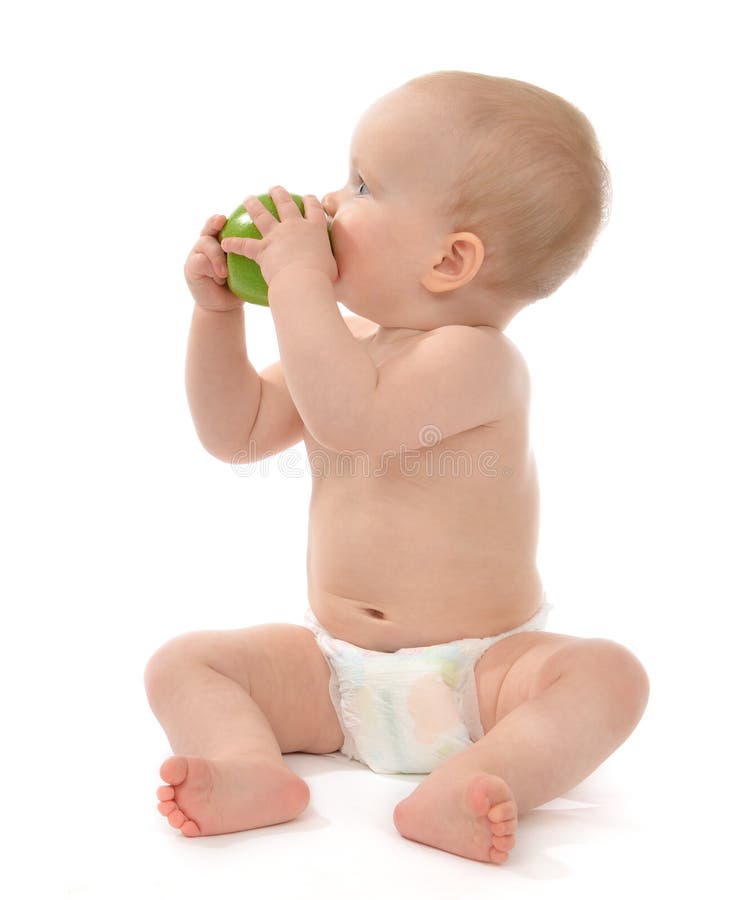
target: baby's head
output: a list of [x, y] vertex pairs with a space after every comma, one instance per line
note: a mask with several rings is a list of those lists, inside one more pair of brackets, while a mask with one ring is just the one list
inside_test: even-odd
[[[375, 310], [358, 295], [363, 311], [351, 301], [348, 307], [384, 325], [424, 329], [450, 323], [504, 325], [522, 307], [553, 292], [582, 264], [608, 214], [610, 182], [593, 129], [584, 115], [561, 97], [525, 82], [467, 72], [441, 71], [415, 78], [375, 103], [359, 122], [350, 153], [358, 158], [347, 187], [325, 198], [327, 212], [336, 217], [332, 237], [342, 279], [345, 250], [351, 263], [355, 247], [373, 251], [380, 234], [355, 226], [376, 213], [378, 229], [398, 222], [385, 248], [399, 287], [417, 288], [417, 297], [405, 312], [386, 303], [383, 292], [396, 286], [390, 278], [379, 279], [378, 259]], [[345, 199], [363, 203], [366, 197], [379, 208], [360, 210], [344, 206]], [[354, 301], [364, 273], [345, 286]], [[361, 193], [358, 168], [361, 172], [367, 192]], [[363, 163], [372, 171], [368, 178]]]

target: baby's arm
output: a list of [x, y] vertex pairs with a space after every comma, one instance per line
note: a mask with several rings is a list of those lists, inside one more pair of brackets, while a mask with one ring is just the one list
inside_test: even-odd
[[377, 372], [375, 364], [367, 351], [359, 342], [338, 308], [331, 281], [312, 272], [287, 270], [269, 284], [269, 297], [285, 378], [295, 404], [309, 431], [317, 441], [328, 447], [335, 447], [341, 432], [355, 431], [354, 422], [376, 384]]
[[513, 383], [523, 379], [523, 369], [516, 362], [517, 351], [500, 332], [455, 324], [436, 329], [411, 346], [409, 351], [387, 361], [379, 370], [366, 349], [356, 341], [337, 308], [333, 286], [337, 272], [327, 239], [325, 213], [316, 197], [305, 196], [305, 218], [282, 187], [270, 190], [281, 219], [277, 221], [254, 196], [243, 201], [264, 238], [260, 240], [233, 238], [223, 240], [222, 248], [257, 260], [269, 285], [269, 303], [274, 319], [286, 383], [305, 426], [321, 444], [337, 451], [361, 449], [371, 454], [430, 446], [449, 436], [502, 418], [518, 395]]
[[528, 375], [514, 346], [501, 332], [460, 325], [443, 326], [410, 343], [408, 350], [392, 357], [378, 368], [362, 344], [349, 334], [334, 302], [330, 285], [321, 278], [306, 278], [300, 287], [288, 270], [271, 285], [271, 302], [284, 371], [293, 397], [316, 440], [338, 452], [360, 449], [372, 455], [429, 447], [450, 436], [502, 418], [524, 394]]
[[295, 406], [307, 429], [320, 443], [331, 446], [342, 426], [344, 434], [349, 420], [354, 420], [376, 385], [377, 375], [376, 366], [367, 351], [360, 345], [339, 311], [333, 286], [337, 273], [328, 238], [326, 216], [316, 197], [304, 196], [305, 218], [284, 188], [272, 188], [271, 193], [281, 218], [278, 222], [255, 197], [247, 197], [243, 203], [262, 235], [262, 239], [227, 238], [222, 241], [222, 249], [256, 259], [269, 286], [269, 305], [275, 324], [284, 377]]
[[188, 399], [195, 427], [203, 446], [213, 455], [226, 462], [249, 463], [279, 452], [302, 438], [303, 425], [286, 386], [280, 361], [258, 374], [247, 356], [244, 321], [245, 303], [233, 295], [226, 286], [226, 257], [216, 238], [225, 221], [225, 216], [212, 216], [206, 224], [185, 263], [185, 276], [195, 302], [187, 350], [186, 381]]
[[186, 366], [186, 384], [189, 407], [198, 436], [205, 449], [218, 458], [227, 461], [239, 450], [246, 449], [261, 398], [261, 383], [259, 375], [248, 359], [245, 339], [244, 312], [242, 308], [224, 311], [205, 309], [197, 303], [194, 308], [188, 342]]
[[199, 238], [189, 254], [184, 267], [185, 278], [195, 302], [188, 344], [186, 367], [186, 386], [189, 405], [198, 436], [206, 450], [221, 459], [227, 459], [239, 449], [245, 448], [260, 405], [261, 395], [260, 377], [248, 359], [244, 331], [244, 303], [232, 294], [226, 285], [227, 275], [226, 258], [216, 238], [226, 219], [220, 214], [207, 220]]

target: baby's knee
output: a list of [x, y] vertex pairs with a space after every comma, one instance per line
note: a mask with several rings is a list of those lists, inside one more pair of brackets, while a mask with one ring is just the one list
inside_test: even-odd
[[647, 672], [637, 657], [626, 647], [612, 640], [596, 638], [598, 639], [584, 639], [581, 643], [586, 654], [595, 664], [595, 671], [611, 694], [611, 707], [618, 720], [624, 723], [624, 727], [634, 729], [643, 714], [649, 699], [650, 684]]
[[169, 692], [182, 673], [184, 668], [203, 663], [211, 632], [196, 631], [183, 634], [168, 641], [153, 654], [146, 665], [144, 673], [145, 688], [150, 702], [165, 692]]

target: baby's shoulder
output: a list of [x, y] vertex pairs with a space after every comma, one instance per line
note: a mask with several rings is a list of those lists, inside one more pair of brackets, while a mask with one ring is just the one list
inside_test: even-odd
[[497, 371], [501, 378], [501, 382], [504, 387], [508, 384], [512, 390], [517, 393], [528, 397], [530, 390], [530, 378], [528, 366], [524, 357], [517, 345], [501, 331], [495, 327], [484, 325], [470, 326], [470, 330], [479, 332], [483, 337], [483, 342], [489, 345], [489, 349], [497, 363]]
[[497, 328], [486, 325], [471, 326], [467, 325], [449, 325], [435, 330], [435, 332], [464, 335], [478, 335], [477, 340], [486, 351], [496, 357], [505, 367], [522, 370], [527, 370], [527, 365], [523, 355], [515, 343]]

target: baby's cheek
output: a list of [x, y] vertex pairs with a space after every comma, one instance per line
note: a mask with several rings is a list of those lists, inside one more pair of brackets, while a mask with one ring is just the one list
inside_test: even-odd
[[385, 237], [385, 229], [381, 228], [379, 223], [363, 209], [363, 200], [360, 200], [357, 206], [342, 210], [333, 221], [331, 232], [333, 246], [345, 253], [356, 253], [379, 248]]
[[339, 213], [333, 220], [330, 231], [331, 241], [334, 248], [342, 248], [346, 246], [349, 238], [348, 216], [343, 213]]

